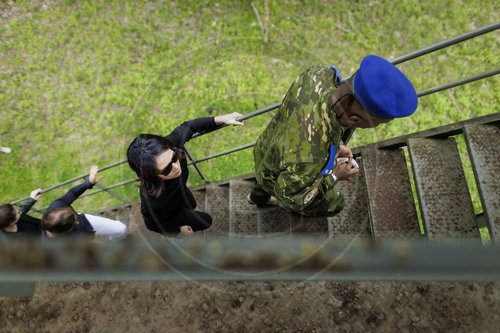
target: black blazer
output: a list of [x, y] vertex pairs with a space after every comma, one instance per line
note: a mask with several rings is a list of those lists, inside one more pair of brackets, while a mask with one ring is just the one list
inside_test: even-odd
[[[184, 225], [183, 221], [179, 221], [173, 217], [179, 214], [183, 210], [193, 210], [196, 206], [196, 202], [191, 192], [186, 186], [187, 180], [189, 176], [186, 159], [181, 159], [180, 163], [182, 172], [180, 177], [164, 181], [164, 189], [158, 198], [151, 197], [141, 191], [141, 210], [147, 229], [161, 233], [178, 233], [180, 226]], [[176, 146], [182, 149], [186, 142], [190, 140], [195, 133], [207, 133], [217, 128], [214, 117], [205, 117], [187, 121], [183, 123], [172, 131], [166, 138]]]

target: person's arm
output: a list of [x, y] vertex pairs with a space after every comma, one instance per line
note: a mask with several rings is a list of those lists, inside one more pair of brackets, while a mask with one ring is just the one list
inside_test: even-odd
[[37, 201], [30, 197], [30, 198], [26, 199], [28, 200], [20, 206], [19, 209], [21, 213], [27, 214], [29, 211]]
[[181, 227], [178, 226], [174, 224], [161, 224], [161, 225], [154, 222], [149, 222], [151, 223], [146, 223], [146, 225], [147, 229], [161, 234], [170, 237], [176, 237], [180, 235], [181, 231]]
[[75, 186], [69, 190], [61, 197], [55, 200], [51, 205], [51, 206], [55, 203], [57, 202], [58, 206], [58, 207], [67, 206], [71, 206], [72, 203], [81, 195], [88, 189], [92, 188], [94, 184], [92, 184], [88, 179], [84, 182]]
[[199, 118], [184, 122], [179, 126], [172, 131], [166, 138], [174, 144], [180, 147], [182, 147], [186, 142], [190, 140], [195, 133], [206, 133], [211, 131], [215, 129], [217, 125], [216, 124], [213, 117], [206, 117], [202, 118]]
[[[198, 226], [198, 229], [204, 229], [210, 226], [211, 222], [204, 221], [203, 216], [200, 216], [200, 212], [194, 210], [186, 207], [182, 207], [184, 208], [179, 209], [175, 214], [171, 216], [167, 223], [162, 223], [161, 226], [157, 226], [159, 232], [167, 236], [176, 237], [180, 237], [192, 235], [194, 232], [193, 228], [197, 228], [193, 226]], [[184, 224], [180, 226], [179, 224]]]
[[[168, 218], [165, 216], [158, 216], [150, 211], [149, 209], [143, 209], [146, 207], [143, 205], [141, 205], [141, 212], [147, 229], [170, 237], [174, 237], [178, 235], [180, 231], [180, 227], [176, 224], [168, 222], [172, 220], [172, 216], [169, 215]], [[146, 206], [150, 207], [146, 203]]]
[[327, 212], [340, 211], [343, 207], [343, 196], [341, 192], [333, 186], [336, 184], [331, 176], [316, 175], [315, 171], [311, 171], [308, 163], [294, 164], [287, 167], [280, 174], [275, 185], [275, 193], [280, 205], [293, 211], [313, 214], [318, 211]]
[[20, 206], [19, 210], [23, 213], [26, 214], [30, 210], [40, 197], [41, 195], [41, 188], [39, 188], [37, 189], [32, 191], [28, 199], [24, 204]]
[[81, 195], [88, 189], [90, 189], [97, 183], [102, 179], [102, 176], [97, 176], [98, 168], [96, 165], [92, 166], [89, 174], [89, 178], [84, 182], [70, 189], [65, 195], [55, 201], [50, 205], [53, 206], [55, 202], [57, 207], [69, 206]]
[[218, 125], [222, 124], [235, 125], [242, 125], [244, 124], [235, 120], [242, 115], [238, 113], [233, 113], [222, 116], [210, 117], [199, 118], [184, 122], [178, 127], [173, 130], [166, 138], [173, 143], [180, 147], [182, 147], [186, 142], [190, 140], [195, 133], [207, 133], [216, 129]]

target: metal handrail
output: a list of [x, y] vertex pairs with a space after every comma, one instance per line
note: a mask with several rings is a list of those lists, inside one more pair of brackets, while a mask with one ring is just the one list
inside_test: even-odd
[[[449, 39], [409, 53], [400, 57], [390, 60], [394, 65], [399, 64], [456, 44], [500, 28], [500, 21], [499, 21]], [[468, 83], [495, 75], [500, 74], [500, 68], [496, 68], [491, 70], [446, 84], [434, 87], [418, 92], [416, 96], [421, 97]], [[204, 181], [209, 182], [196, 163], [210, 159], [226, 155], [234, 152], [252, 147], [256, 143], [250, 143], [223, 152], [197, 159], [190, 153], [189, 149], [185, 146], [188, 157], [192, 160], [187, 164], [194, 166]], [[263, 114], [280, 107], [282, 103], [278, 102], [254, 111], [240, 117], [236, 120], [241, 121]], [[89, 176], [89, 172], [65, 181], [43, 190], [42, 193], [44, 193]], [[99, 190], [80, 196], [80, 198], [98, 193], [136, 181], [138, 179], [135, 178], [106, 187], [103, 187]], [[104, 171], [126, 163], [125, 159], [98, 169]], [[345, 143], [348, 141], [354, 132], [354, 128], [348, 130], [347, 135], [343, 137]], [[11, 202], [11, 204], [17, 204], [29, 198], [29, 196]], [[195, 133], [192, 138], [198, 137], [207, 133]], [[216, 130], [226, 127], [226, 124], [217, 126]]]
[[[417, 96], [420, 97], [424, 96], [444, 90], [475, 81], [481, 79], [495, 75], [500, 74], [500, 68], [455, 81], [445, 85], [438, 86], [421, 91], [417, 92]], [[256, 142], [252, 142], [247, 144], [236, 147], [217, 153], [203, 157], [198, 159], [194, 159], [187, 163], [188, 166], [197, 163], [227, 155], [236, 152], [253, 147]], [[139, 180], [136, 178], [123, 182], [127, 184], [134, 181]], [[244, 116], [237, 119], [239, 120], [245, 120], [242, 118], [248, 119], [248, 114]], [[89, 195], [100, 192], [102, 191], [97, 191], [87, 194]], [[203, 134], [197, 133], [196, 137]], [[116, 187], [113, 186], [109, 188]]]
[[[45, 193], [57, 188], [58, 188], [76, 181], [78, 180], [87, 178], [90, 174], [86, 173], [70, 179], [57, 184], [48, 188], [42, 190], [41, 193]], [[123, 160], [106, 166], [98, 169], [100, 172], [113, 168], [127, 162], [127, 160]], [[9, 203], [14, 204], [12, 205], [20, 203], [19, 202], [27, 200], [30, 197], [28, 196], [25, 197]]]
[[422, 97], [433, 93], [448, 89], [468, 83], [476, 81], [485, 78], [500, 74], [500, 66], [498, 68], [488, 71], [475, 75], [446, 84], [427, 89], [423, 91], [418, 92], [417, 95], [418, 97]]
[[459, 43], [478, 36], [495, 30], [500, 28], [500, 21], [494, 23], [474, 30], [435, 44], [407, 54], [390, 61], [395, 65], [421, 56]]

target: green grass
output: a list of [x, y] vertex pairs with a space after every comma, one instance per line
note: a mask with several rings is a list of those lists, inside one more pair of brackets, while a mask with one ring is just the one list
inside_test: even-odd
[[[167, 134], [183, 120], [234, 111], [245, 113], [279, 101], [297, 74], [313, 64], [336, 65], [344, 76], [352, 74], [363, 57], [370, 53], [393, 58], [499, 20], [498, 2], [482, 1], [480, 5], [472, 1], [337, 1], [270, 1], [269, 42], [265, 44], [254, 14], [248, 2], [240, 1], [53, 1], [49, 6], [37, 1], [0, 2], [0, 37], [0, 144], [13, 148], [13, 153], [0, 155], [0, 202], [6, 202], [28, 195], [33, 188], [44, 188], [86, 172], [93, 163], [103, 166], [125, 158], [126, 147], [134, 137], [141, 133]], [[500, 111], [500, 80], [498, 76], [421, 98], [417, 113], [410, 118], [396, 120], [378, 129], [357, 131], [350, 145], [355, 146]], [[420, 90], [498, 67], [499, 32], [494, 32], [403, 64], [398, 65]], [[246, 122], [245, 128], [227, 128], [192, 141], [189, 146], [195, 156], [203, 156], [254, 141], [272, 116], [271, 112]], [[252, 153], [248, 151], [201, 164], [209, 179], [215, 180], [253, 171]], [[118, 204], [119, 200], [100, 193], [95, 199], [83, 199], [74, 208], [90, 210]], [[134, 177], [126, 164], [114, 170], [106, 171], [102, 183], [108, 185]], [[114, 191], [132, 200], [138, 199], [136, 187], [130, 185]], [[46, 193], [37, 207], [45, 206], [67, 188]], [[201, 182], [192, 169], [190, 181], [194, 185]], [[264, 1], [254, 1], [262, 16]], [[473, 199], [476, 209], [479, 202], [476, 195]]]

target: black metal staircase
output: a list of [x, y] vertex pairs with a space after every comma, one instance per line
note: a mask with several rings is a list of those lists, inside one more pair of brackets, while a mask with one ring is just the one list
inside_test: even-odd
[[[480, 239], [477, 220], [469, 192], [456, 142], [452, 136], [464, 134], [470, 156], [490, 234], [493, 241], [498, 241], [500, 224], [500, 126], [500, 113], [409, 135], [353, 149], [360, 164], [360, 172], [349, 182], [340, 182], [338, 186], [345, 199], [345, 208], [335, 217], [327, 218], [309, 217], [287, 212], [278, 207], [258, 207], [248, 203], [246, 197], [255, 182], [254, 173], [199, 186], [192, 189], [198, 204], [198, 209], [212, 215], [214, 225], [197, 236], [204, 238], [223, 237], [228, 239], [286, 237], [309, 235], [329, 237], [352, 236], [380, 239], [403, 239], [414, 240], [424, 237], [431, 241], [446, 240]], [[146, 236], [160, 237], [144, 228], [140, 210], [140, 202], [135, 202], [97, 212], [104, 216], [120, 220], [128, 224], [130, 233], [138, 232]], [[410, 172], [413, 176], [419, 207], [416, 207], [410, 181]], [[411, 171], [407, 167], [407, 163], [402, 146], [406, 146], [410, 155]], [[420, 231], [417, 209], [420, 210], [424, 233]]]

